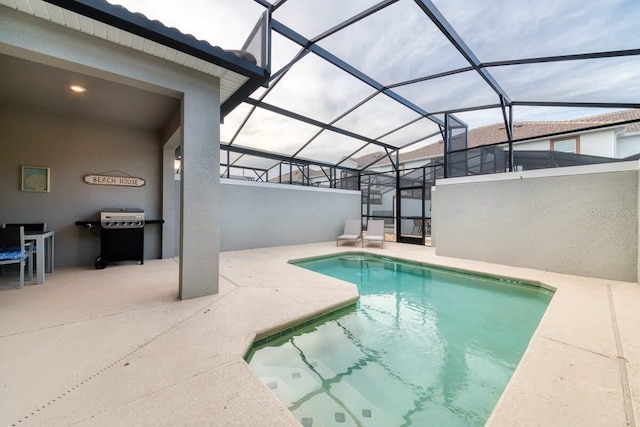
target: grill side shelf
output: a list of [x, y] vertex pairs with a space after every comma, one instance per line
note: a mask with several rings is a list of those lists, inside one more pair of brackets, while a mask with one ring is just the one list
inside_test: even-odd
[[[76, 221], [75, 224], [77, 226], [84, 226], [99, 227], [101, 223], [100, 221]], [[150, 224], [163, 224], [165, 221], [162, 219], [146, 220], [145, 218], [145, 225]]]
[[[109, 227], [105, 228], [101, 226], [101, 221], [76, 221], [74, 225], [85, 227], [101, 238], [101, 253], [96, 260], [94, 265], [96, 269], [104, 269], [108, 262], [131, 260], [137, 261], [141, 264], [144, 264], [144, 229], [147, 225], [165, 223], [161, 218], [154, 220], [145, 220], [143, 227], [115, 229]], [[100, 230], [100, 233], [94, 233], [93, 228]]]

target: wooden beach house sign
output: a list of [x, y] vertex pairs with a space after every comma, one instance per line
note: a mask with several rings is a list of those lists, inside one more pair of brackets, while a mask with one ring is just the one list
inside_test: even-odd
[[140, 187], [145, 185], [145, 179], [129, 176], [119, 176], [96, 174], [89, 174], [84, 176], [84, 182], [94, 185], [106, 185], [119, 186]]

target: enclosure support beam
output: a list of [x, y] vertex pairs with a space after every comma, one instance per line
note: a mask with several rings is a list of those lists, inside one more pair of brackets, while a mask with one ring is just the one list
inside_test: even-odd
[[443, 158], [444, 164], [444, 179], [449, 177], [448, 157], [449, 159], [449, 146], [448, 142], [449, 138], [449, 115], [445, 113], [444, 128], [443, 142], [444, 148], [444, 154]]
[[323, 59], [327, 61], [380, 92], [383, 93], [406, 107], [411, 109], [417, 113], [439, 124], [443, 124], [441, 120], [387, 88], [359, 70], [312, 42], [283, 24], [276, 20], [271, 21], [273, 30], [301, 46], [311, 51]]
[[462, 39], [433, 3], [429, 0], [415, 0], [416, 3], [452, 44], [463, 56], [492, 89], [495, 93], [503, 98], [508, 104], [512, 101], [504, 89], [498, 83], [488, 71], [482, 67], [480, 61], [466, 43]]
[[[396, 238], [396, 242], [400, 242], [401, 226], [401, 219], [399, 215], [401, 211], [401, 203], [400, 176], [400, 172], [399, 167], [396, 167], [396, 194], [395, 201], [396, 201], [394, 214], [396, 233], [395, 231]], [[396, 153], [396, 161], [399, 165], [400, 158], [399, 157], [399, 150]]]
[[328, 130], [356, 139], [377, 145], [387, 149], [395, 150], [395, 147], [355, 133], [327, 124], [273, 105], [250, 98], [244, 101], [251, 105], [253, 105], [284, 116]]
[[508, 115], [506, 109], [507, 107], [503, 99], [501, 99], [501, 108], [505, 125], [505, 129], [507, 134], [508, 144], [508, 171], [511, 172], [513, 171], [513, 120], [512, 113], [513, 113], [511, 104], [508, 106], [509, 110]]

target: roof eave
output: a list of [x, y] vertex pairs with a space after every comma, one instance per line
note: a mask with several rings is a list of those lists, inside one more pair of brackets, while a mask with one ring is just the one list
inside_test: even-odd
[[174, 49], [237, 73], [249, 77], [250, 81], [261, 81], [255, 88], [261, 85], [268, 77], [268, 71], [256, 65], [220, 48], [198, 40], [177, 30], [165, 26], [159, 22], [150, 20], [142, 15], [131, 12], [122, 7], [110, 4], [104, 1], [86, 0], [43, 0], [49, 3], [136, 35]]
[[248, 97], [252, 93], [259, 87], [263, 85], [267, 78], [256, 76], [252, 76], [224, 102], [222, 103], [221, 108], [221, 116], [224, 117], [232, 111]]

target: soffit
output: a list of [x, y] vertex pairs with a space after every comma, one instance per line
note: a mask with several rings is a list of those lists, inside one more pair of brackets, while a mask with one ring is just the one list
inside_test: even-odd
[[40, 0], [0, 0], [0, 4], [71, 29], [78, 31], [157, 57], [206, 74], [220, 78], [220, 100], [221, 104], [230, 98], [242, 85], [248, 81], [248, 77], [158, 43], [65, 9]]

